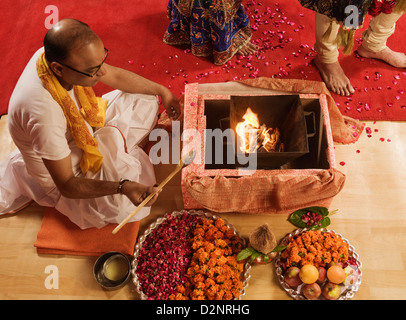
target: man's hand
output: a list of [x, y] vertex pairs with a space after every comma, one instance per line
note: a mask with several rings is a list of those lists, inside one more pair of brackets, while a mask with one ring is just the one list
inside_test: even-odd
[[[152, 193], [156, 191], [157, 189], [156, 187], [148, 186], [136, 182], [130, 181], [123, 183], [122, 189], [122, 193], [125, 195], [137, 206], [142, 202]], [[160, 192], [160, 191], [145, 205], [148, 206], [152, 206], [155, 202], [157, 199]]]
[[173, 120], [177, 120], [181, 118], [181, 111], [179, 103], [179, 101], [169, 89], [167, 89], [160, 95], [161, 97], [161, 101], [168, 114], [169, 118]]
[[154, 95], [159, 95], [162, 103], [170, 119], [175, 120], [180, 119], [181, 115], [180, 105], [178, 100], [170, 90], [164, 86], [145, 78], [130, 71], [109, 65], [106, 62], [103, 66], [104, 70], [104, 75], [100, 79], [101, 82], [113, 88], [120, 90], [124, 92]]

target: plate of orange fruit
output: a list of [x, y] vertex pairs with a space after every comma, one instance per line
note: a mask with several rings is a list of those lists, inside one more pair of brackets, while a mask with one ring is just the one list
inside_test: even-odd
[[293, 232], [288, 234], [280, 241], [280, 245], [286, 248], [279, 252], [275, 260], [276, 273], [281, 286], [292, 298], [299, 300], [345, 300], [352, 299], [358, 290], [361, 283], [362, 271], [362, 265], [358, 255], [349, 241], [333, 230], [324, 229], [319, 230], [305, 229], [297, 229]]

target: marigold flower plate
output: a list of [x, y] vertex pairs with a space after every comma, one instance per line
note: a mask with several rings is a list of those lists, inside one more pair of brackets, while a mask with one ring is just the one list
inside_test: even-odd
[[[324, 235], [329, 235], [329, 240], [334, 239], [341, 245], [347, 249], [345, 254], [340, 255], [346, 259], [340, 261], [348, 274], [346, 279], [340, 286], [341, 293], [338, 300], [347, 300], [352, 299], [358, 290], [361, 283], [362, 271], [362, 264], [353, 246], [342, 235], [330, 230], [324, 228], [317, 231]], [[282, 288], [293, 298], [297, 300], [308, 300], [301, 291], [303, 284], [292, 288], [285, 282], [284, 273], [289, 266], [297, 266], [300, 268], [301, 261], [295, 260], [295, 256], [291, 255], [283, 250], [279, 252], [275, 260], [275, 266], [277, 277]], [[315, 231], [307, 228], [303, 229], [300, 228], [288, 234], [280, 240], [280, 245], [285, 246], [292, 242], [293, 239], [297, 239], [299, 237], [303, 238], [303, 236]], [[315, 263], [310, 263], [317, 267], [318, 262], [315, 258]], [[325, 299], [321, 294], [319, 300]], [[303, 258], [305, 256], [299, 255]]]
[[[142, 300], [159, 299], [165, 300], [182, 297], [177, 288], [186, 286], [186, 282], [190, 282], [191, 266], [199, 260], [208, 273], [216, 267], [210, 265], [211, 258], [204, 252], [196, 259], [196, 249], [193, 245], [191, 240], [196, 238], [194, 231], [198, 229], [203, 218], [213, 221], [218, 227], [222, 226], [224, 234], [228, 233], [229, 239], [234, 239], [236, 245], [240, 247], [245, 246], [245, 241], [239, 234], [235, 228], [224, 219], [209, 212], [190, 210], [181, 210], [166, 214], [151, 224], [140, 237], [135, 249], [134, 258], [132, 262], [132, 269], [133, 283]], [[250, 276], [251, 263], [246, 263], [239, 266], [240, 283], [238, 287], [234, 287], [232, 298], [240, 300], [245, 294]], [[219, 282], [219, 275], [215, 278], [205, 277], [193, 291], [198, 295], [193, 298], [200, 298], [200, 291], [207, 291], [204, 286], [211, 288], [220, 288], [223, 281]], [[230, 256], [217, 257], [218, 261], [224, 263], [224, 267], [217, 266], [217, 270], [227, 268], [236, 260]], [[229, 291], [226, 295], [224, 290], [220, 296], [224, 299], [231, 296]], [[219, 297], [219, 292], [212, 292], [212, 297]], [[222, 246], [232, 252], [232, 245], [228, 246]], [[212, 253], [217, 252], [217, 248], [212, 248]], [[216, 239], [217, 243], [221, 243], [221, 239]], [[213, 286], [216, 282], [219, 286]]]

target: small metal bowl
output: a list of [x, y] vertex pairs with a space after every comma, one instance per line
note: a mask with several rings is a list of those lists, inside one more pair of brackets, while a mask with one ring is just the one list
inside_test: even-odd
[[[107, 252], [99, 257], [96, 261], [94, 265], [93, 271], [94, 277], [101, 287], [108, 290], [116, 290], [123, 287], [127, 283], [130, 278], [131, 272], [131, 264], [129, 259], [123, 254], [119, 252]], [[121, 276], [117, 277], [113, 277], [108, 273], [109, 264], [110, 266], [115, 263], [122, 265], [119, 267], [124, 269], [124, 271], [120, 270]], [[111, 279], [109, 279], [109, 275]]]

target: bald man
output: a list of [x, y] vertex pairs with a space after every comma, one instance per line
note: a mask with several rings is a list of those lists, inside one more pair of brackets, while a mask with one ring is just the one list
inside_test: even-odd
[[[109, 50], [105, 47], [102, 40], [84, 23], [70, 18], [57, 23], [47, 33], [44, 39], [44, 48], [39, 49], [29, 61], [14, 90], [9, 104], [8, 117], [10, 133], [18, 149], [10, 156], [0, 172], [0, 213], [17, 210], [31, 200], [45, 206], [55, 207], [81, 228], [102, 227], [109, 223], [120, 223], [149, 194], [154, 191], [155, 178], [153, 166], [139, 144], [147, 138], [156, 123], [158, 110], [158, 96], [171, 118], [176, 120], [181, 114], [178, 100], [167, 88], [133, 73], [107, 64]], [[91, 87], [101, 82], [115, 89], [101, 98], [95, 97]], [[130, 221], [139, 220], [149, 214], [151, 207], [145, 207]], [[155, 202], [156, 196], [149, 204]]]

